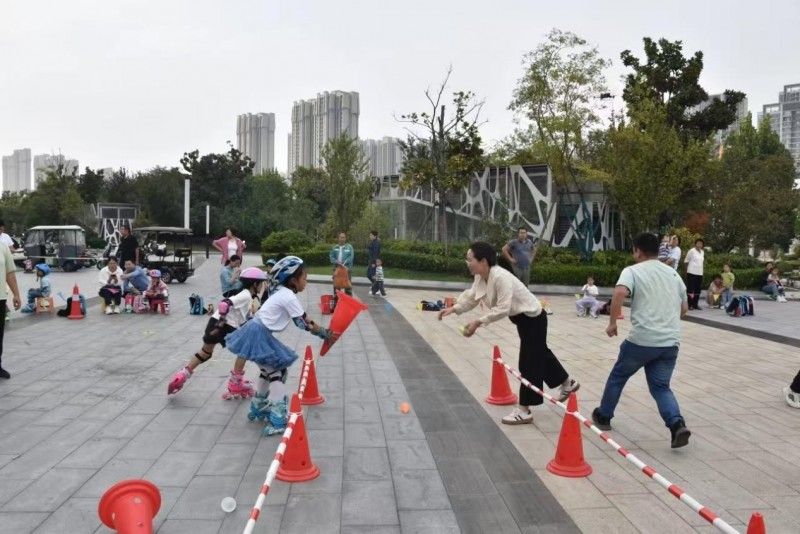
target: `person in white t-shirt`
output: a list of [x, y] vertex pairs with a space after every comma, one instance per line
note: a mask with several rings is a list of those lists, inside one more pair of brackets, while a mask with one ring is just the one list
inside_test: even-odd
[[586, 307], [590, 307], [590, 315], [593, 319], [598, 317], [598, 311], [601, 305], [597, 298], [599, 294], [599, 289], [595, 286], [593, 276], [589, 276], [587, 279], [587, 283], [581, 288], [582, 297], [576, 302], [577, 316], [584, 316]]
[[316, 323], [308, 318], [296, 294], [304, 291], [307, 283], [307, 273], [302, 259], [295, 256], [287, 256], [276, 263], [269, 273], [269, 296], [252, 320], [236, 331], [226, 336], [227, 348], [237, 356], [257, 363], [261, 371], [256, 387], [256, 394], [251, 403], [248, 419], [268, 420], [264, 432], [265, 437], [285, 431], [288, 420], [288, 411], [285, 382], [289, 367], [299, 358], [294, 352], [273, 335], [284, 330], [293, 323], [299, 328], [326, 340], [335, 341], [337, 336], [330, 330]]
[[8, 246], [12, 253], [16, 251], [16, 248], [14, 242], [10, 236], [5, 233], [4, 222], [3, 220], [0, 220], [0, 242]]
[[686, 283], [688, 299], [688, 305], [690, 310], [700, 310], [699, 303], [700, 294], [703, 288], [704, 250], [704, 241], [701, 239], [697, 239], [693, 248], [688, 251], [684, 261], [687, 265]]

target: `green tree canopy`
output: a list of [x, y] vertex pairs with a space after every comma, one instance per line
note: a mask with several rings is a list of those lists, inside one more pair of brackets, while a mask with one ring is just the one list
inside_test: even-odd
[[371, 196], [372, 190], [372, 184], [371, 180], [361, 178], [366, 172], [368, 165], [356, 139], [345, 136], [341, 136], [335, 139], [329, 140], [322, 152], [322, 159], [330, 202], [330, 209], [328, 221], [330, 226], [329, 230], [332, 234], [340, 231], [349, 232], [352, 226], [359, 218]]

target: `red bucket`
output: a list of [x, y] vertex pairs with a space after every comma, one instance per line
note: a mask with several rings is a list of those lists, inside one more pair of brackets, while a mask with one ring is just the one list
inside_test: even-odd
[[322, 295], [319, 306], [322, 314], [325, 315], [332, 313], [331, 306], [333, 299], [333, 295]]

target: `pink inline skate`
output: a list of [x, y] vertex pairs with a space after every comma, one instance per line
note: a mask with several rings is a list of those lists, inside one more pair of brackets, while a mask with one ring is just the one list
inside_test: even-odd
[[187, 366], [176, 373], [171, 381], [168, 386], [168, 395], [176, 393], [181, 390], [187, 380], [192, 374], [192, 370]]
[[228, 391], [222, 394], [222, 399], [227, 400], [245, 398], [249, 398], [253, 396], [255, 392], [250, 382], [244, 379], [244, 371], [240, 371], [232, 370], [228, 385]]

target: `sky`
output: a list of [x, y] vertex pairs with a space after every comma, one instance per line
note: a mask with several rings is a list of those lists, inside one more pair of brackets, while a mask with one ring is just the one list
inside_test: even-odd
[[685, 56], [702, 49], [706, 61], [700, 84], [711, 94], [733, 89], [746, 92], [754, 118], [764, 104], [776, 102], [783, 85], [800, 82], [800, 32], [788, 30], [800, 27], [798, 0], [729, 1], [725, 3], [677, 0], [656, 3], [631, 0], [548, 2], [541, 0], [425, 0], [382, 1], [262, 0], [0, 0], [0, 154], [7, 155], [17, 148], [31, 148], [34, 154], [54, 152], [79, 159], [81, 167], [146, 170], [155, 166], [178, 166], [182, 153], [196, 149], [202, 153], [227, 151], [227, 140], [236, 144], [236, 115], [272, 111], [276, 116], [275, 158], [278, 169], [285, 172], [292, 103], [327, 90], [357, 91], [360, 95], [359, 137], [406, 136], [393, 115], [426, 110], [425, 88], [436, 87], [452, 64], [451, 90], [470, 90], [485, 100], [481, 133], [489, 145], [514, 131], [513, 113], [507, 110], [515, 85], [523, 73], [522, 56], [536, 47], [553, 27], [573, 32], [598, 46], [600, 54], [614, 62], [606, 77], [619, 109], [625, 71], [618, 56], [627, 48], [642, 58], [642, 37], [683, 40]]

